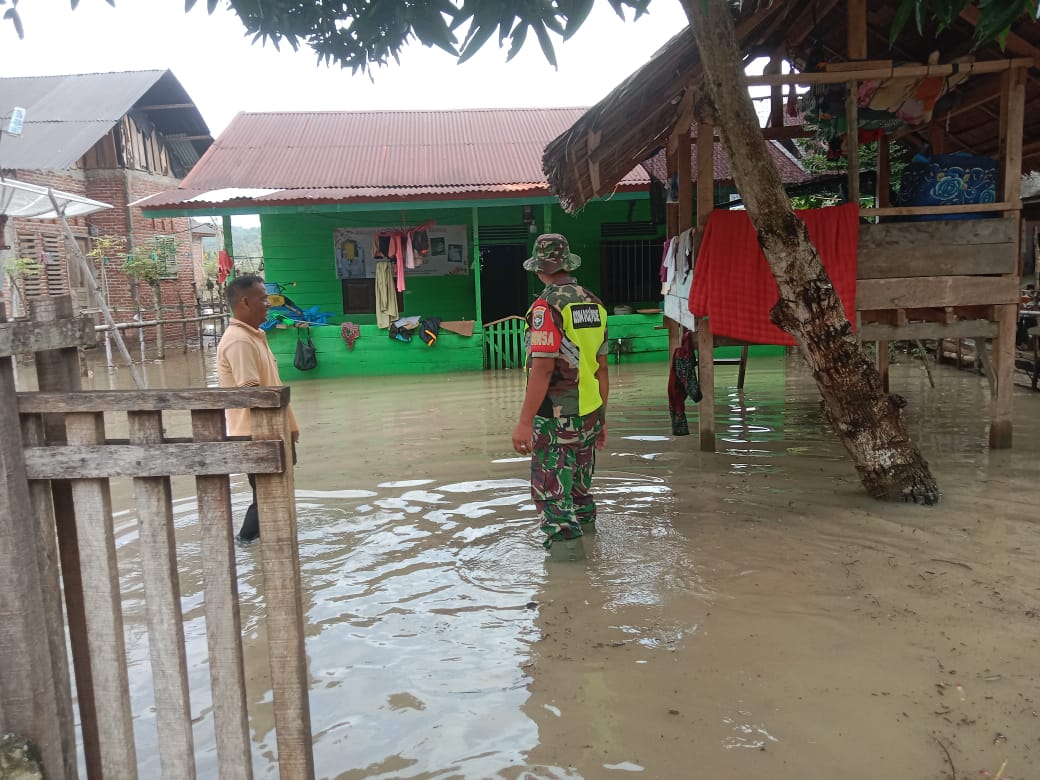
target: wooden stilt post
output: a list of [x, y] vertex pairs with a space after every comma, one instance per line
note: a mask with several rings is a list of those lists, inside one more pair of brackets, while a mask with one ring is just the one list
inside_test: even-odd
[[890, 164], [890, 142], [888, 134], [882, 136], [878, 141], [877, 164], [876, 192], [875, 196], [878, 208], [884, 208], [890, 206], [891, 171]]
[[478, 326], [482, 328], [482, 300], [481, 263], [479, 233], [479, 208], [474, 206], [471, 210], [473, 258], [473, 275], [475, 306], [475, 318]]
[[[687, 88], [675, 133], [676, 139], [675, 165], [678, 178], [678, 201], [676, 205], [675, 228], [674, 236], [680, 234], [694, 226], [694, 203], [691, 126], [693, 121], [692, 89]], [[669, 355], [673, 354], [680, 345], [683, 330], [682, 325], [666, 317], [669, 339]]]
[[[78, 548], [79, 544], [70, 480], [51, 480], [51, 489], [73, 666], [87, 777], [92, 780], [102, 777], [101, 753], [91, 665], [91, 656], [87, 633], [83, 586]], [[78, 353], [74, 347], [36, 353], [37, 385], [41, 391], [79, 391], [81, 387]], [[73, 312], [71, 297], [67, 295], [33, 299], [30, 303], [29, 313], [32, 320], [43, 323], [70, 318]], [[43, 414], [44, 435], [48, 444], [65, 444], [67, 439], [63, 415], [58, 414]]]
[[890, 393], [889, 370], [890, 361], [889, 358], [889, 341], [876, 341], [877, 355], [877, 367], [881, 380], [883, 392]]
[[[682, 123], [681, 118], [670, 137], [666, 149], [666, 165], [668, 177], [667, 188], [669, 196], [671, 192], [671, 182], [673, 177], [677, 177], [680, 189], [682, 180], [679, 151], [682, 144], [680, 129]], [[666, 205], [666, 239], [677, 236], [679, 231], [679, 220], [681, 196], [674, 202], [669, 199]], [[668, 336], [669, 358], [679, 346], [681, 338], [681, 325], [669, 318], [664, 318]]]
[[[860, 192], [859, 177], [858, 106], [857, 102], [858, 82], [854, 80], [847, 82], [846, 101], [846, 136], [848, 171], [848, 200], [852, 203], [858, 203]], [[848, 55], [850, 60], [865, 60], [867, 56], [867, 45], [866, 0], [849, 0], [847, 12], [848, 25], [847, 30]]]
[[[64, 679], [55, 677], [54, 642], [50, 641], [52, 632], [65, 639], [61, 624], [47, 625], [54, 616], [54, 601], [59, 598], [56, 581], [48, 582], [41, 572], [38, 532], [27, 479], [18, 407], [13, 401], [15, 392], [12, 354], [0, 354], [0, 435], [0, 603], [0, 699], [0, 733], [11, 732], [30, 740], [40, 749], [48, 778], [75, 778], [75, 754], [71, 731], [71, 704], [67, 673]], [[0, 323], [6, 322], [6, 310], [0, 303]], [[55, 590], [47, 595], [44, 589], [48, 585]]]
[[[998, 334], [992, 345], [993, 366], [996, 382], [991, 408], [990, 447], [996, 449], [1012, 447], [1013, 385], [1015, 354], [1015, 331], [1018, 307], [1017, 296], [1015, 302], [997, 306]], [[1004, 74], [1001, 95], [1000, 124], [1000, 139], [1003, 153], [1001, 162], [1003, 202], [1018, 204], [1020, 196], [1026, 72], [1025, 68], [1015, 68]], [[1004, 214], [1004, 218], [1018, 223], [1020, 212], [1017, 208]], [[1020, 237], [1020, 231], [1016, 229], [1013, 234]]]
[[[701, 451], [715, 452], [714, 340], [708, 317], [700, 317], [697, 323], [698, 358], [699, 380], [703, 398], [699, 404], [698, 421]], [[698, 123], [696, 152], [697, 172], [697, 214], [698, 242], [713, 207], [714, 191], [714, 126], [709, 122], [700, 119]]]

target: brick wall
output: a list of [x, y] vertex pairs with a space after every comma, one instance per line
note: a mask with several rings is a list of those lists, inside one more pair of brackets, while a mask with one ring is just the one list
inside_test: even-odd
[[[160, 287], [164, 318], [180, 318], [180, 303], [184, 304], [185, 316], [194, 316], [196, 300], [191, 236], [188, 218], [154, 219], [144, 216], [139, 207], [127, 205], [156, 193], [176, 188], [180, 180], [145, 172], [116, 169], [77, 170], [68, 171], [14, 171], [12, 177], [25, 182], [51, 187], [106, 203], [113, 207], [82, 218], [69, 219], [70, 226], [84, 248], [88, 248], [88, 235], [117, 236], [127, 240], [127, 246], [150, 246], [156, 236], [174, 236], [177, 246], [177, 269], [175, 278], [161, 280]], [[117, 322], [133, 321], [140, 306], [144, 319], [155, 319], [155, 298], [152, 287], [145, 283], [135, 284], [121, 269], [123, 257], [112, 257], [103, 269], [95, 262], [98, 278], [108, 290], [107, 301]], [[76, 304], [82, 307], [94, 306], [89, 297], [76, 296], [69, 283], [68, 258], [59, 222], [52, 220], [13, 220], [16, 236], [33, 241], [35, 246], [56, 249], [48, 255], [61, 265], [48, 271], [43, 290], [52, 294], [73, 291]], [[185, 340], [194, 341], [198, 332], [195, 324], [170, 323], [165, 329], [164, 338], [167, 348], [182, 348]], [[145, 337], [148, 344], [155, 344], [156, 328], [145, 328]], [[134, 331], [123, 331], [136, 340]]]
[[[126, 206], [153, 194], [176, 188], [180, 180], [138, 171], [112, 170], [92, 170], [87, 173], [88, 197], [112, 204], [115, 208], [91, 216], [91, 222], [100, 235], [120, 235], [126, 237], [130, 246], [149, 247], [156, 236], [173, 236], [177, 244], [177, 272], [175, 278], [160, 281], [160, 294], [165, 318], [179, 318], [181, 302], [187, 316], [194, 316], [196, 299], [189, 220], [185, 218], [153, 219], [145, 216], [137, 206]], [[135, 283], [111, 263], [107, 271], [110, 306], [120, 311], [120, 321], [131, 321], [138, 306], [144, 310], [144, 319], [154, 319], [155, 297], [152, 287], [145, 283]], [[185, 327], [175, 323], [167, 326], [164, 334], [167, 347], [182, 347], [185, 336]], [[188, 340], [192, 340], [197, 332], [195, 324], [190, 322], [186, 328]], [[146, 329], [146, 339], [154, 342], [155, 328]]]

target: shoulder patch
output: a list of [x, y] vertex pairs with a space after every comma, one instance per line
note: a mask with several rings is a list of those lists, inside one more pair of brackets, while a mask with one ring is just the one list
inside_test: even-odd
[[532, 328], [536, 330], [541, 329], [544, 324], [546, 312], [546, 306], [535, 306], [532, 311]]
[[598, 328], [603, 326], [600, 307], [596, 304], [590, 303], [584, 304], [572, 304], [569, 308], [574, 329], [587, 328]]

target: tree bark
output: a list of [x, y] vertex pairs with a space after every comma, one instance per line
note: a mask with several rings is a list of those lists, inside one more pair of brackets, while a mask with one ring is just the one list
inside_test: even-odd
[[761, 132], [748, 89], [728, 4], [725, 0], [682, 0], [697, 44], [707, 92], [716, 115], [715, 122], [732, 166], [733, 176], [779, 288], [780, 298], [771, 311], [772, 321], [795, 338], [821, 392], [824, 412], [855, 464], [867, 492], [875, 498], [933, 504], [939, 500], [940, 492], [923, 456], [909, 436], [899, 410], [906, 404], [899, 396], [884, 394], [877, 369], [858, 344], [842, 305], [801, 220], [794, 213]]

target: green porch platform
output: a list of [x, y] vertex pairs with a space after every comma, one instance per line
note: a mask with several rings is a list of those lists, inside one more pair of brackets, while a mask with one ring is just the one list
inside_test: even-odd
[[[390, 339], [386, 330], [370, 324], [360, 324], [361, 336], [356, 340], [353, 351], [348, 349], [340, 334], [340, 325], [348, 317], [336, 317], [326, 326], [313, 326], [310, 330], [318, 355], [318, 367], [303, 373], [293, 367], [297, 336], [296, 329], [277, 327], [268, 332], [268, 340], [277, 359], [281, 376], [287, 382], [309, 379], [358, 376], [400, 375], [482, 370], [484, 366], [484, 333], [478, 329], [468, 338], [442, 329], [435, 346], [428, 346], [417, 336], [407, 343]], [[662, 315], [609, 315], [608, 332], [612, 348], [610, 362], [668, 362], [668, 331], [661, 329]], [[785, 348], [777, 346], [752, 346], [749, 352], [750, 356], [782, 355]], [[720, 347], [715, 350], [716, 357], [739, 357], [740, 347]]]

